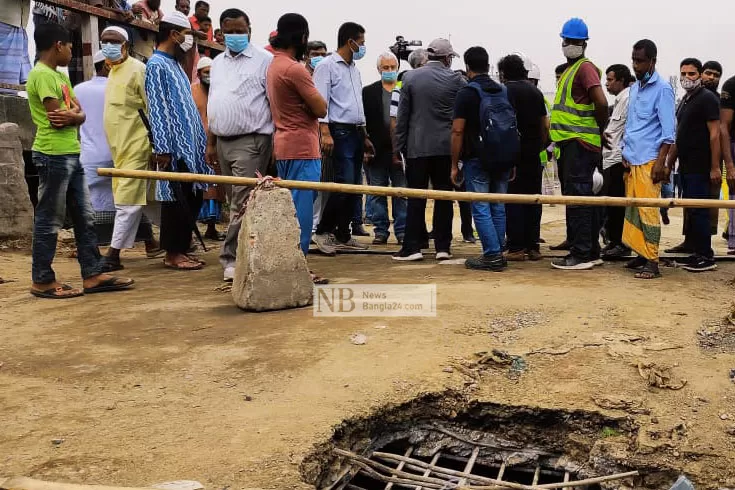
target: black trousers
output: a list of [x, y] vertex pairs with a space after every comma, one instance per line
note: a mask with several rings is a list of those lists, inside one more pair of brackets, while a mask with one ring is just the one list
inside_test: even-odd
[[[625, 197], [625, 189], [624, 178], [625, 170], [621, 162], [608, 168], [603, 171], [603, 175], [604, 181], [601, 195], [612, 197]], [[604, 227], [605, 227], [608, 239], [612, 245], [622, 245], [622, 237], [626, 208], [622, 207], [611, 207], [605, 207], [606, 220]]]
[[[710, 210], [703, 208], [689, 208], [686, 241], [692, 245], [696, 255], [708, 258], [714, 258], [714, 253], [711, 246], [711, 221]], [[712, 187], [708, 174], [681, 174], [681, 179], [684, 198], [689, 199], [707, 199], [712, 197]]]
[[[539, 250], [540, 231], [542, 212], [542, 205], [536, 205], [506, 204], [506, 232], [508, 240], [508, 248], [511, 253], [524, 250]], [[535, 158], [524, 159], [516, 168], [516, 178], [508, 184], [508, 194], [524, 194], [528, 195], [541, 194], [542, 190], [542, 179], [543, 169], [537, 152]]]
[[[450, 191], [454, 188], [451, 182], [451, 156], [433, 156], [413, 159], [408, 159], [406, 167], [407, 186], [411, 188], [428, 189], [430, 181], [434, 190]], [[404, 240], [404, 250], [412, 253], [420, 251], [421, 244], [424, 240], [426, 227], [425, 222], [426, 199], [408, 199], [406, 233]], [[450, 252], [452, 235], [453, 205], [452, 201], [438, 200], [434, 203], [433, 229], [436, 252]]]
[[[601, 165], [601, 153], [592, 151], [583, 146], [578, 140], [569, 140], [561, 143], [561, 159], [563, 172], [561, 176], [564, 194], [570, 196], [593, 196], [593, 175], [595, 168]], [[599, 220], [600, 212], [591, 206], [575, 206], [566, 206], [567, 231], [571, 246], [570, 254], [579, 259], [588, 260], [599, 258], [600, 253], [599, 238], [600, 227]]]
[[187, 197], [184, 207], [179, 201], [161, 202], [161, 225], [160, 236], [161, 248], [169, 253], [185, 254], [190, 249], [194, 224], [203, 202], [203, 191], [193, 191], [191, 183], [181, 182], [182, 194]]

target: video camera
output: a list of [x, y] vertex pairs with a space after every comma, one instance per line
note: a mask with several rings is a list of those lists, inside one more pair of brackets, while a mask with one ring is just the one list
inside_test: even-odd
[[404, 36], [396, 36], [396, 43], [389, 47], [390, 51], [400, 60], [407, 60], [412, 51], [411, 47], [418, 47], [422, 46], [422, 41], [418, 40], [406, 41]]

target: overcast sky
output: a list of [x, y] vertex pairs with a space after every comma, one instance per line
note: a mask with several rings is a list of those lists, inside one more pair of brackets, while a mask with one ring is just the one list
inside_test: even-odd
[[[732, 27], [732, 0], [710, 0], [700, 8], [684, 9], [675, 2], [668, 3], [658, 0], [631, 3], [570, 0], [559, 1], [535, 0], [496, 2], [473, 0], [434, 0], [386, 2], [383, 9], [379, 2], [346, 2], [335, 0], [308, 2], [293, 0], [270, 0], [254, 2], [237, 2], [230, 0], [210, 0], [212, 17], [215, 26], [219, 26], [219, 16], [224, 9], [233, 6], [244, 9], [251, 18], [254, 42], [264, 46], [270, 31], [274, 29], [281, 14], [289, 12], [302, 13], [310, 22], [311, 40], [325, 40], [330, 50], [335, 48], [338, 26], [345, 21], [355, 21], [366, 27], [367, 55], [359, 64], [365, 84], [377, 80], [376, 57], [394, 43], [396, 35], [403, 35], [408, 40], [421, 39], [425, 46], [435, 37], [450, 37], [456, 51], [461, 54], [470, 46], [481, 45], [489, 51], [493, 63], [502, 55], [521, 50], [540, 66], [542, 74], [541, 89], [546, 92], [554, 90], [553, 68], [563, 61], [559, 34], [562, 24], [570, 17], [581, 17], [588, 23], [591, 37], [587, 54], [602, 70], [614, 63], [630, 64], [631, 48], [635, 41], [644, 38], [652, 39], [659, 47], [659, 71], [666, 77], [677, 74], [679, 61], [692, 55], [702, 60], [715, 59], [723, 64], [726, 78], [735, 72], [735, 32]], [[162, 0], [164, 13], [173, 10], [174, 0]], [[464, 68], [463, 63], [458, 59], [453, 68]]]

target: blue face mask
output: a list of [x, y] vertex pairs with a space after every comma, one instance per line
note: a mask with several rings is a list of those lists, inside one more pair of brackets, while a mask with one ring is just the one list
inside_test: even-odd
[[112, 62], [118, 62], [122, 57], [122, 45], [114, 43], [102, 43], [102, 48], [101, 50], [106, 59]]
[[353, 60], [358, 61], [365, 57], [366, 51], [366, 46], [364, 45], [360, 45], [358, 46], [358, 50], [357, 52], [353, 52]]
[[249, 43], [249, 34], [225, 34], [225, 45], [231, 52], [235, 53], [239, 53], [243, 51], [248, 47]]
[[310, 65], [312, 69], [315, 69], [318, 64], [322, 61], [323, 61], [324, 57], [322, 56], [315, 56], [317, 57], [312, 57], [310, 60]]
[[643, 77], [642, 76], [641, 82], [645, 84], [646, 83], [651, 79], [652, 75], [652, 73], [650, 72], [646, 72]]
[[385, 71], [381, 73], [381, 77], [383, 81], [389, 82], [393, 82], [397, 81], [398, 75], [397, 71]]

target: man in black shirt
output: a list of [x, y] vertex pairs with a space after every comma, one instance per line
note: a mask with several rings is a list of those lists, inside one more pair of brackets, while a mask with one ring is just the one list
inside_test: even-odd
[[[710, 185], [719, 184], [722, 178], [720, 169], [721, 157], [719, 102], [714, 94], [701, 85], [702, 62], [693, 58], [687, 58], [680, 63], [680, 82], [686, 93], [677, 110], [677, 132], [676, 143], [670, 150], [668, 156], [670, 169], [678, 156], [684, 198], [707, 199], [711, 197]], [[703, 208], [691, 208], [688, 213], [688, 227], [685, 241], [693, 247], [693, 254], [687, 261], [683, 268], [692, 272], [702, 272], [716, 269], [711, 242], [709, 211]]]
[[708, 61], [703, 65], [702, 78], [702, 85], [706, 88], [714, 93], [719, 98], [718, 90], [723, 70], [722, 65], [716, 61]]
[[[543, 95], [540, 90], [527, 80], [527, 73], [522, 59], [516, 55], [510, 55], [501, 59], [498, 64], [501, 81], [506, 84], [509, 99], [515, 110], [520, 136], [521, 151], [515, 169], [515, 177], [509, 184], [508, 192], [512, 194], [541, 194], [543, 169], [540, 159], [540, 151], [546, 147], [548, 140], [547, 124], [545, 124], [547, 113]], [[506, 204], [507, 220], [508, 252], [506, 256], [508, 261], [541, 260], [541, 255], [539, 249], [540, 227], [542, 211], [541, 205]]]
[[[733, 124], [733, 117], [735, 113], [735, 77], [732, 77], [724, 83], [721, 95], [720, 115], [721, 139], [722, 155], [725, 162], [725, 169], [728, 187], [729, 199], [735, 199], [735, 164], [733, 164], [733, 159], [735, 155], [735, 124]], [[726, 230], [726, 236], [728, 240], [728, 255], [735, 255], [735, 210], [729, 210], [729, 224]]]
[[[480, 96], [474, 87], [467, 86], [460, 89], [455, 100], [451, 140], [451, 179], [455, 186], [461, 185], [463, 179], [468, 192], [497, 193], [507, 193], [510, 171], [489, 172], [480, 160], [482, 148], [480, 138]], [[505, 235], [506, 222], [505, 215], [505, 206], [501, 203], [473, 202], [471, 207], [476, 229], [481, 241], [483, 252], [481, 257], [468, 259], [465, 264], [468, 269], [495, 271], [502, 271], [507, 265], [502, 253], [502, 245]], [[483, 47], [472, 47], [464, 53], [467, 75], [471, 83], [479, 85], [482, 90], [493, 93], [501, 92], [503, 87], [489, 77], [489, 55]], [[460, 171], [459, 164], [461, 159], [463, 166]]]

